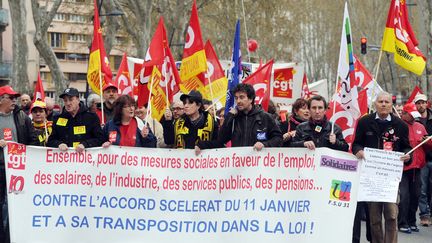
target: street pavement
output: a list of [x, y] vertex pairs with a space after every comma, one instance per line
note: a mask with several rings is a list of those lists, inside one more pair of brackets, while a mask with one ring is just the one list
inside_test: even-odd
[[[420, 232], [414, 232], [410, 234], [403, 233], [399, 232], [398, 235], [398, 243], [432, 243], [432, 226], [426, 227], [421, 226], [419, 225]], [[369, 243], [366, 239], [366, 231], [365, 233], [366, 226], [364, 221], [362, 221], [362, 226], [361, 243]]]

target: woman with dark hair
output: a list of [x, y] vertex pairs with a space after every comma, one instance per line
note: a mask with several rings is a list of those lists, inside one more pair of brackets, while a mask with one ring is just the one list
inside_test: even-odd
[[156, 147], [156, 138], [146, 124], [140, 119], [135, 117], [136, 104], [134, 99], [127, 95], [122, 95], [113, 104], [114, 117], [105, 125], [103, 129], [106, 141], [102, 146], [105, 148], [112, 144], [115, 145], [137, 147]]
[[181, 148], [194, 149], [196, 144], [200, 141], [209, 141], [217, 139], [218, 131], [218, 125], [213, 116], [204, 110], [202, 96], [200, 92], [193, 90], [188, 94], [183, 94], [180, 98], [184, 105], [184, 113], [180, 118], [176, 120], [174, 124], [170, 123], [164, 123], [164, 137], [166, 145], [173, 145], [174, 148]]
[[303, 98], [299, 98], [293, 103], [292, 108], [292, 110], [291, 115], [288, 120], [280, 123], [280, 127], [281, 131], [283, 134], [283, 146], [288, 148], [292, 139], [295, 135], [297, 125], [308, 120], [310, 116], [310, 113], [308, 107], [307, 101]]

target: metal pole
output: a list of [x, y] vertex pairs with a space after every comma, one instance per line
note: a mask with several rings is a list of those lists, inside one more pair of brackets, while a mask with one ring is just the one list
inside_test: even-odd
[[391, 76], [392, 88], [392, 95], [395, 95], [396, 90], [394, 77], [393, 72], [392, 66], [390, 60], [389, 56], [390, 56], [388, 52], [386, 52], [387, 59], [389, 66]]

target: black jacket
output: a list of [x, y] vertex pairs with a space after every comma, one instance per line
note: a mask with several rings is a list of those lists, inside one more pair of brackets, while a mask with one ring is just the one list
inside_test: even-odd
[[388, 128], [384, 131], [380, 131], [379, 125], [375, 118], [377, 113], [372, 113], [361, 118], [358, 122], [356, 129], [355, 137], [354, 141], [352, 145], [352, 153], [355, 154], [366, 147], [379, 149], [383, 149], [383, 137], [386, 131], [393, 129], [395, 134], [397, 138], [393, 143], [393, 151], [397, 151], [405, 153], [411, 149], [408, 136], [409, 132], [408, 127], [401, 119], [391, 114], [391, 121]]
[[247, 114], [243, 112], [238, 112], [235, 116], [229, 113], [225, 119], [220, 131], [218, 139], [216, 141], [206, 142], [201, 142], [197, 145], [202, 149], [223, 147], [225, 143], [231, 140], [232, 147], [252, 146], [259, 141], [263, 143], [265, 147], [280, 147], [282, 144], [282, 134], [276, 122], [269, 113], [263, 111], [260, 107], [254, 106], [251, 111]]
[[74, 144], [80, 143], [84, 145], [85, 148], [92, 147], [96, 147], [101, 146], [104, 141], [104, 136], [102, 130], [100, 126], [100, 122], [98, 117], [95, 113], [89, 112], [87, 108], [80, 102], [80, 107], [78, 112], [75, 117], [72, 117], [71, 114], [64, 109], [62, 113], [54, 119], [53, 124], [52, 133], [48, 140], [47, 147], [58, 147], [61, 143], [65, 143], [69, 147], [74, 147]]
[[334, 133], [336, 136], [336, 140], [335, 144], [330, 144], [329, 137], [331, 133], [332, 127], [332, 123], [327, 121], [322, 127], [320, 132], [316, 132], [314, 127], [309, 120], [300, 124], [296, 128], [296, 133], [292, 140], [290, 147], [304, 147], [304, 142], [309, 141], [313, 141], [316, 147], [325, 147], [341, 151], [348, 151], [349, 146], [343, 137], [341, 128], [336, 124], [334, 124]]
[[[422, 123], [425, 127], [429, 136], [432, 135], [432, 111], [431, 109], [427, 109], [427, 118], [425, 123], [422, 122]], [[426, 153], [426, 161], [430, 162], [431, 160], [432, 162], [432, 152], [430, 149], [429, 151], [425, 151]]]
[[198, 131], [199, 129], [203, 129], [213, 122], [213, 129], [209, 133], [204, 140], [207, 141], [216, 140], [218, 136], [218, 124], [211, 115], [207, 112], [202, 112], [203, 120], [196, 125], [197, 126], [193, 125], [191, 121], [187, 115], [183, 115], [173, 123], [172, 121], [166, 121], [162, 123], [164, 131], [164, 140], [167, 145], [173, 145], [174, 148], [182, 148], [193, 149], [198, 142], [202, 140], [199, 136]]

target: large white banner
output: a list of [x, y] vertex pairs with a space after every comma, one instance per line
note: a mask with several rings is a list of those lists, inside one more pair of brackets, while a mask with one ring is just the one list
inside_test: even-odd
[[355, 212], [359, 169], [356, 158], [350, 154], [323, 148], [312, 151], [300, 148], [272, 148], [257, 152], [250, 148], [231, 148], [205, 151], [199, 156], [195, 156], [193, 150], [174, 150], [115, 147], [89, 149], [79, 155], [73, 151], [60, 152], [56, 149], [26, 146], [10, 142], [5, 149], [5, 159], [7, 170], [11, 240], [16, 243], [49, 243], [102, 242], [106, 243], [135, 242], [207, 242], [320, 242], [345, 243], [351, 241], [353, 220]]

